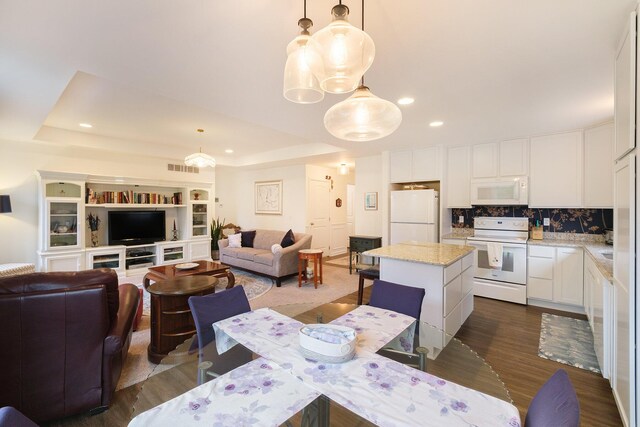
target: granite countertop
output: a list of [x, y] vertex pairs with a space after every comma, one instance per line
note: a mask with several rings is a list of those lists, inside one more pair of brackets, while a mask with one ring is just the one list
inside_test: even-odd
[[476, 249], [470, 246], [449, 245], [436, 243], [412, 241], [408, 241], [402, 243], [378, 248], [364, 252], [363, 255], [373, 256], [383, 258], [436, 265], [447, 266], [462, 258]]
[[601, 252], [613, 252], [613, 246], [601, 242], [583, 241], [564, 239], [546, 239], [538, 240], [528, 239], [528, 245], [533, 246], [576, 247], [580, 247], [584, 249], [586, 253], [590, 256], [604, 277], [611, 282], [613, 279], [613, 260], [605, 258]]
[[450, 233], [441, 236], [441, 239], [453, 239], [466, 240], [466, 238], [473, 235], [472, 233], [465, 234], [457, 233]]

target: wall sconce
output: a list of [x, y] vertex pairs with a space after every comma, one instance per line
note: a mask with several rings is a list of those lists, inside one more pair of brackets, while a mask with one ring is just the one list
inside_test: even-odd
[[0, 195], [0, 213], [11, 213], [12, 209], [9, 195]]
[[326, 175], [325, 178], [326, 180], [330, 180], [331, 184], [331, 189], [332, 191], [334, 187], [333, 185], [333, 181], [331, 176], [330, 175]]

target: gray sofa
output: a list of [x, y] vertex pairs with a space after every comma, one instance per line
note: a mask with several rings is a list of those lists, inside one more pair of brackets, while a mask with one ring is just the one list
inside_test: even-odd
[[227, 238], [219, 240], [219, 247], [220, 261], [224, 264], [250, 271], [274, 279], [279, 288], [282, 279], [289, 276], [297, 275], [298, 269], [298, 251], [302, 249], [309, 249], [311, 245], [311, 235], [302, 233], [294, 233], [295, 243], [274, 254], [271, 249], [272, 245], [281, 243], [287, 231], [267, 230], [257, 229], [253, 247], [230, 248]]

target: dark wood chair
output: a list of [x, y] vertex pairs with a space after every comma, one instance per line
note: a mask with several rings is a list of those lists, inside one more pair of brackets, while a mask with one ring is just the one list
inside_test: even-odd
[[360, 270], [359, 273], [359, 280], [358, 291], [357, 304], [360, 305], [362, 304], [364, 284], [364, 280], [367, 279], [372, 280], [379, 279], [380, 275], [380, 268], [379, 264], [366, 269]]

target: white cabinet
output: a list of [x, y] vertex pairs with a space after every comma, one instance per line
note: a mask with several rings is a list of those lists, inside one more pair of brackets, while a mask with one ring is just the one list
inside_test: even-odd
[[470, 146], [463, 146], [461, 147], [452, 147], [447, 149], [447, 179], [446, 183], [447, 193], [447, 208], [467, 208], [471, 207], [470, 202]]
[[611, 378], [611, 359], [613, 340], [612, 341], [613, 327], [612, 321], [613, 309], [612, 303], [613, 299], [613, 288], [611, 283], [602, 274], [590, 256], [586, 255], [584, 261], [585, 310], [593, 333], [594, 341], [594, 348], [603, 377], [606, 378]]
[[211, 259], [211, 238], [205, 240], [199, 241], [191, 241], [189, 244], [190, 261], [201, 260]]
[[84, 183], [79, 181], [71, 181], [49, 180], [45, 179], [40, 181], [41, 201], [41, 216], [40, 221], [41, 233], [39, 246], [43, 251], [54, 250], [63, 250], [68, 251], [73, 248], [81, 248], [83, 244], [84, 217], [83, 196]]
[[391, 183], [404, 183], [426, 181], [438, 181], [442, 178], [440, 169], [441, 161], [440, 146], [431, 147], [410, 151], [404, 151], [392, 152], [389, 154], [390, 168], [389, 172]]
[[172, 241], [168, 242], [157, 243], [157, 247], [158, 263], [159, 265], [183, 262], [188, 258], [185, 258], [189, 255], [187, 249], [188, 243], [184, 241]]
[[529, 154], [528, 145], [529, 141], [525, 138], [520, 139], [508, 140], [500, 142], [499, 153], [499, 172], [501, 177], [516, 176], [524, 176], [528, 175], [528, 164]]
[[466, 245], [466, 239], [465, 239], [445, 238], [441, 240], [441, 243], [446, 244], [457, 245], [462, 246]]
[[40, 257], [40, 261], [39, 270], [42, 272], [67, 271], [80, 271], [84, 269], [83, 251], [56, 252], [51, 251], [44, 253], [39, 253]]
[[584, 305], [583, 295], [584, 291], [583, 276], [583, 248], [571, 247], [550, 247], [529, 245], [528, 250], [527, 296], [530, 304], [535, 300], [539, 300], [580, 307]]
[[582, 131], [571, 132], [531, 138], [530, 147], [529, 207], [535, 208], [537, 207], [574, 208], [582, 206], [583, 161], [583, 154]]
[[88, 248], [85, 250], [86, 258], [86, 265], [88, 269], [107, 268], [113, 269], [120, 273], [125, 272], [125, 246], [104, 246], [106, 247], [94, 248]]
[[498, 176], [498, 147], [497, 143], [489, 143], [485, 144], [474, 145], [472, 148], [472, 178], [489, 178]]
[[612, 123], [608, 123], [603, 125], [585, 130], [584, 137], [584, 201], [583, 206], [586, 208], [613, 208], [613, 153], [614, 127]]
[[506, 140], [499, 143], [494, 143], [480, 144], [472, 146], [472, 178], [496, 178], [501, 177], [524, 176], [528, 175], [528, 139], [522, 139]]
[[615, 111], [615, 158], [618, 159], [634, 148], [636, 143], [635, 127], [636, 119], [636, 87], [637, 83], [636, 66], [636, 37], [637, 25], [636, 12], [632, 12], [619, 43], [615, 61], [615, 79], [614, 83], [615, 89], [614, 103]]
[[202, 189], [191, 189], [189, 192], [189, 210], [188, 215], [190, 219], [190, 238], [208, 238], [209, 236], [210, 209], [209, 204], [209, 191]]

